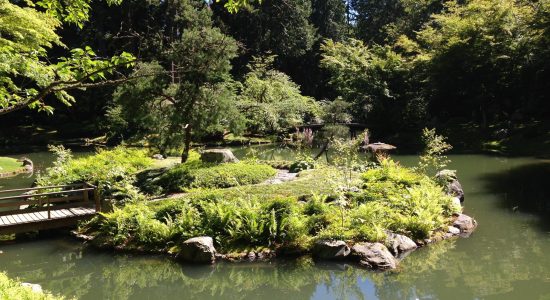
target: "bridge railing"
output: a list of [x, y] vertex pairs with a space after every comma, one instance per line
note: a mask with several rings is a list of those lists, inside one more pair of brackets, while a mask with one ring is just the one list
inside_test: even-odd
[[51, 210], [67, 208], [84, 207], [94, 206], [97, 212], [101, 211], [101, 203], [97, 188], [89, 183], [84, 183], [63, 185], [39, 187], [5, 190], [0, 190], [0, 195], [17, 193], [20, 195], [0, 197], [0, 216], [12, 215], [17, 213], [40, 212], [47, 212], [48, 219], [51, 219]]

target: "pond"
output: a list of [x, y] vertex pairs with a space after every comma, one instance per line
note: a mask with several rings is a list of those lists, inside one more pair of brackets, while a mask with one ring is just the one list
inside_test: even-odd
[[[102, 252], [87, 248], [69, 237], [52, 237], [0, 246], [0, 270], [6, 271], [10, 277], [18, 277], [23, 281], [41, 284], [44, 288], [58, 294], [81, 299], [324, 299], [550, 299], [550, 198], [550, 162], [531, 158], [507, 158], [478, 155], [452, 155], [452, 168], [457, 170], [466, 194], [465, 212], [478, 220], [479, 227], [470, 238], [442, 242], [416, 251], [403, 260], [398, 271], [390, 273], [375, 273], [349, 265], [332, 263], [314, 263], [306, 257], [295, 260], [278, 260], [268, 263], [221, 263], [211, 266], [182, 265], [162, 256], [147, 256]], [[18, 177], [0, 181], [2, 188], [29, 185], [33, 178]], [[46, 153], [28, 154], [39, 168], [51, 163], [51, 156]], [[393, 156], [406, 165], [415, 164], [416, 156]], [[272, 158], [286, 158], [289, 154], [287, 150], [276, 150]], [[242, 157], [246, 151], [237, 151], [236, 155]], [[256, 155], [271, 155], [268, 151]]]

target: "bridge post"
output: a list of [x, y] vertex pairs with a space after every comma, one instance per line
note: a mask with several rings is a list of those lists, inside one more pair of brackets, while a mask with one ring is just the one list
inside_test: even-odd
[[94, 194], [95, 206], [96, 212], [101, 212], [101, 203], [100, 198], [99, 191], [97, 187], [94, 187]]

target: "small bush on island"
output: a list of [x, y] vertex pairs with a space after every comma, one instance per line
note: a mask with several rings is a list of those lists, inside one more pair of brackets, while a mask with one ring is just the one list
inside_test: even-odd
[[30, 300], [61, 300], [66, 298], [56, 296], [46, 292], [35, 292], [29, 287], [22, 286], [21, 282], [11, 279], [4, 273], [0, 272], [0, 299], [7, 299]]
[[135, 174], [139, 171], [151, 166], [154, 161], [148, 157], [145, 150], [132, 149], [120, 146], [109, 150], [99, 150], [95, 155], [79, 158], [74, 158], [69, 150], [61, 146], [50, 146], [50, 150], [55, 153], [57, 158], [54, 162], [52, 167], [47, 169], [44, 173], [39, 174], [36, 181], [38, 186], [47, 186], [69, 184], [82, 182], [86, 182], [98, 186], [103, 196], [108, 198], [123, 199], [134, 198], [138, 196], [138, 191], [133, 185], [135, 178]]
[[[138, 185], [144, 191], [150, 194], [157, 194], [175, 192], [183, 192], [193, 188], [223, 188], [260, 183], [276, 175], [276, 170], [272, 167], [266, 164], [249, 161], [242, 161], [237, 163], [215, 164], [204, 163], [200, 160], [200, 156], [197, 152], [191, 151], [189, 159], [184, 163], [176, 165], [159, 173], [152, 173], [149, 171], [142, 175], [138, 175]], [[152, 175], [153, 178], [146, 178], [148, 174]]]

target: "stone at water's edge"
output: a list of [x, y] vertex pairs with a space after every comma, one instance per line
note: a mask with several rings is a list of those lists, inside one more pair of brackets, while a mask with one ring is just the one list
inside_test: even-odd
[[396, 257], [406, 252], [411, 251], [417, 248], [416, 244], [413, 240], [406, 236], [388, 232], [387, 237], [385, 243], [391, 253]]
[[23, 282], [22, 284], [21, 282], [21, 286], [26, 287], [27, 287], [31, 288], [33, 292], [38, 293], [42, 293], [43, 291], [41, 285], [37, 284], [35, 284]]
[[227, 149], [211, 149], [207, 150], [204, 150], [201, 154], [201, 161], [205, 162], [216, 163], [232, 163], [237, 162], [239, 161], [232, 152], [231, 150]]
[[464, 202], [464, 192], [462, 187], [456, 176], [447, 176], [444, 174], [448, 174], [455, 171], [447, 170], [441, 170], [436, 174], [436, 178], [442, 179], [443, 177], [447, 181], [446, 192], [447, 194], [451, 196], [456, 197], [460, 200], [461, 203]]
[[358, 261], [360, 265], [376, 270], [384, 270], [395, 269], [397, 266], [397, 261], [387, 248], [383, 244], [379, 243], [358, 243], [351, 248], [351, 252], [350, 256]]
[[176, 258], [186, 262], [197, 263], [213, 263], [216, 258], [216, 251], [213, 244], [213, 239], [210, 237], [197, 237], [186, 240], [182, 243], [181, 249]]
[[343, 241], [339, 240], [334, 241], [326, 240], [322, 240], [316, 242], [312, 250], [312, 255], [316, 258], [320, 259], [335, 260], [342, 259], [350, 254], [350, 249], [347, 244]]
[[465, 237], [470, 235], [474, 230], [477, 226], [477, 221], [476, 221], [472, 218], [464, 214], [458, 214], [452, 225], [460, 230], [460, 235]]

